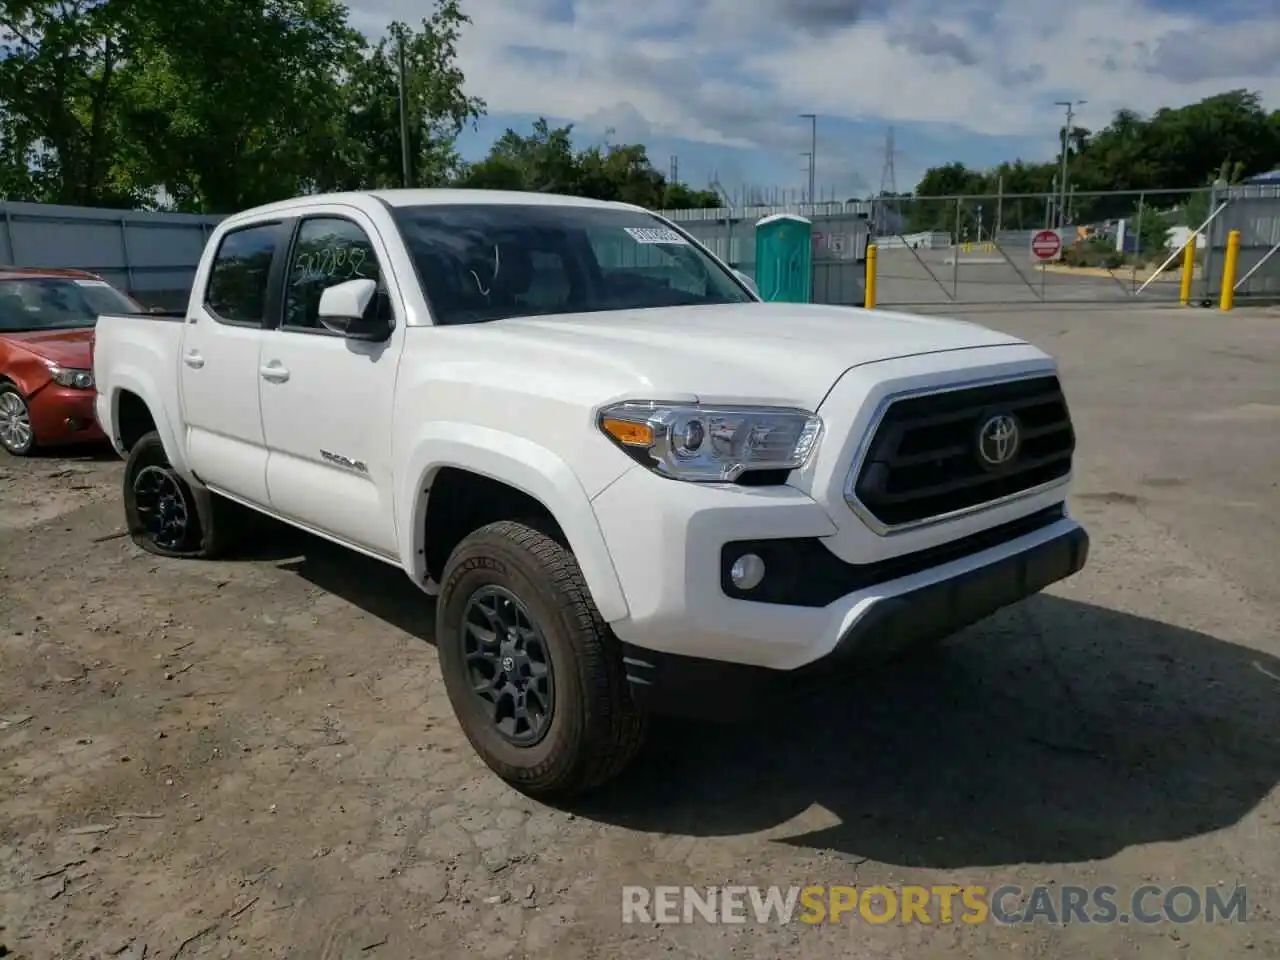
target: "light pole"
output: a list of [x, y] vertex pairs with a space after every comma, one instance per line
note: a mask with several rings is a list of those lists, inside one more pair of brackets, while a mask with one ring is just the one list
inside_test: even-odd
[[402, 173], [402, 186], [408, 188], [411, 184], [411, 169], [409, 139], [407, 73], [405, 43], [405, 39], [402, 33], [397, 36], [398, 101]]
[[1061, 149], [1061, 175], [1060, 179], [1061, 199], [1059, 210], [1059, 227], [1064, 227], [1066, 223], [1067, 211], [1069, 138], [1071, 133], [1075, 107], [1088, 103], [1082, 99], [1075, 101], [1058, 101], [1054, 104], [1066, 108], [1066, 119], [1062, 134]]
[[811, 120], [811, 148], [808, 153], [809, 161], [808, 198], [810, 204], [814, 203], [815, 189], [816, 155], [816, 114], [801, 114], [800, 118]]

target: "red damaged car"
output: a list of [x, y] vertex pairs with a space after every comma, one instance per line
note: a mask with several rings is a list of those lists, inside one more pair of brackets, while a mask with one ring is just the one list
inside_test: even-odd
[[43, 446], [106, 440], [94, 416], [95, 387], [92, 374], [91, 343], [97, 318], [102, 313], [142, 313], [143, 307], [92, 273], [66, 269], [0, 268], [0, 445], [11, 454], [21, 456]]

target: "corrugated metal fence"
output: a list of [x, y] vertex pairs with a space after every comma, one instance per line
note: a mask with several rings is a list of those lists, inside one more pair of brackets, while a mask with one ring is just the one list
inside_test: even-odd
[[67, 267], [93, 271], [147, 305], [176, 309], [185, 308], [194, 272], [209, 233], [223, 217], [168, 213], [155, 213], [3, 201], [0, 206], [4, 221], [0, 230], [0, 263], [17, 266]]
[[1231, 187], [1217, 193], [1213, 204], [1214, 208], [1225, 199], [1227, 205], [1209, 227], [1205, 263], [1206, 299], [1216, 300], [1221, 296], [1222, 270], [1229, 231], [1240, 230], [1241, 242], [1236, 275], [1236, 297], [1246, 302], [1251, 299], [1270, 301], [1280, 299], [1280, 184], [1252, 184]]
[[764, 217], [784, 213], [800, 215], [810, 220], [813, 226], [813, 302], [840, 305], [859, 305], [863, 304], [866, 251], [870, 236], [872, 205], [864, 203], [820, 203], [665, 211], [662, 215], [677, 223], [731, 267], [755, 277], [755, 224]]

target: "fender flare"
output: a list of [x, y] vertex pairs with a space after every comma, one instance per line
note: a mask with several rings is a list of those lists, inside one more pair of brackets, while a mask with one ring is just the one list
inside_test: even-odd
[[425, 531], [429, 483], [439, 468], [454, 467], [483, 475], [518, 489], [542, 503], [552, 514], [567, 538], [602, 618], [609, 623], [626, 618], [629, 612], [622, 586], [586, 490], [568, 464], [553, 452], [531, 441], [490, 428], [455, 422], [435, 422], [423, 425], [410, 446], [397, 490], [396, 515], [400, 535], [402, 565], [420, 585], [426, 580]]
[[174, 469], [187, 480], [191, 481], [191, 474], [185, 458], [185, 450], [179, 442], [179, 435], [174, 429], [154, 378], [136, 366], [125, 365], [112, 370], [111, 376], [110, 413], [111, 417], [110, 438], [119, 451], [119, 415], [121, 393], [127, 391], [137, 395], [146, 405], [163, 443], [166, 455]]

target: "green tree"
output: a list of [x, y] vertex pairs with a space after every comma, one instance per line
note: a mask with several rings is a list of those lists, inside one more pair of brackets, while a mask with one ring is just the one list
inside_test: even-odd
[[578, 159], [573, 150], [571, 137], [572, 125], [553, 128], [544, 117], [534, 122], [532, 134], [522, 135], [510, 128], [494, 143], [485, 159], [472, 165], [463, 172], [460, 181], [464, 186], [492, 189], [513, 189], [576, 195], [580, 181]]
[[712, 209], [719, 208], [724, 205], [719, 195], [713, 189], [697, 190], [680, 183], [667, 182], [663, 199], [662, 208], [666, 210], [695, 209]]
[[463, 126], [483, 111], [484, 103], [463, 93], [463, 76], [456, 62], [456, 44], [467, 19], [456, 0], [435, 0], [418, 30], [392, 23], [388, 38], [372, 46], [348, 24], [346, 6], [333, 0], [0, 0], [0, 189], [4, 197], [96, 205], [164, 205], [185, 211], [227, 212], [311, 190], [399, 185], [400, 173], [397, 43], [403, 39], [406, 55], [411, 156], [415, 184], [444, 183], [458, 163], [452, 144]]
[[[1280, 166], [1280, 111], [1266, 113], [1257, 94], [1235, 89], [1177, 108], [1164, 108], [1146, 118], [1130, 110], [1117, 111], [1110, 124], [1096, 133], [1074, 126], [1067, 140], [1069, 182], [1077, 194], [1071, 205], [1078, 223], [1133, 216], [1139, 202], [1137, 191], [1182, 188], [1187, 193], [1148, 196], [1143, 211], [1181, 206], [1183, 219], [1202, 221], [1207, 214], [1207, 198], [1194, 190], [1219, 178], [1239, 178]], [[917, 198], [995, 194], [999, 187], [1006, 195], [1038, 194], [1042, 197], [1005, 200], [1001, 223], [1010, 228], [1025, 229], [1044, 223], [1044, 201], [1061, 169], [1061, 153], [1053, 160], [1035, 164], [1019, 160], [979, 172], [956, 162], [928, 169], [916, 189]], [[905, 207], [908, 230], [955, 229], [955, 205], [919, 199]], [[1118, 192], [1113, 196], [1091, 195], [1106, 191]]]
[[459, 172], [460, 160], [453, 146], [462, 129], [485, 112], [484, 101], [463, 92], [464, 77], [456, 62], [457, 44], [464, 26], [470, 22], [456, 0], [437, 0], [434, 10], [417, 31], [398, 21], [389, 25], [387, 38], [355, 55], [343, 84], [343, 107], [337, 141], [341, 150], [328, 154], [328, 162], [317, 164], [315, 188], [323, 190], [396, 187], [403, 183], [399, 118], [399, 46], [403, 42], [405, 67], [411, 187], [442, 186]]
[[575, 152], [572, 140], [573, 125], [553, 128], [545, 118], [539, 118], [527, 136], [509, 128], [492, 146], [486, 158], [468, 166], [459, 179], [460, 185], [486, 189], [526, 190], [574, 195], [631, 203], [651, 209], [667, 209], [719, 207], [720, 201], [715, 192], [694, 190], [683, 184], [671, 183], [652, 164], [643, 144], [616, 144], [606, 141]]
[[136, 6], [138, 36], [125, 78], [125, 93], [120, 108], [122, 127], [141, 159], [138, 176], [142, 184], [160, 186], [178, 209], [212, 212], [228, 212], [297, 194], [317, 157], [331, 149], [341, 127], [339, 68], [351, 65], [361, 48], [361, 37], [346, 24], [346, 9], [336, 0], [128, 0]]
[[125, 0], [3, 0], [0, 4], [0, 187], [5, 198], [67, 203], [129, 206], [140, 198], [122, 165], [116, 109], [121, 100], [121, 70], [131, 53], [137, 11]]

